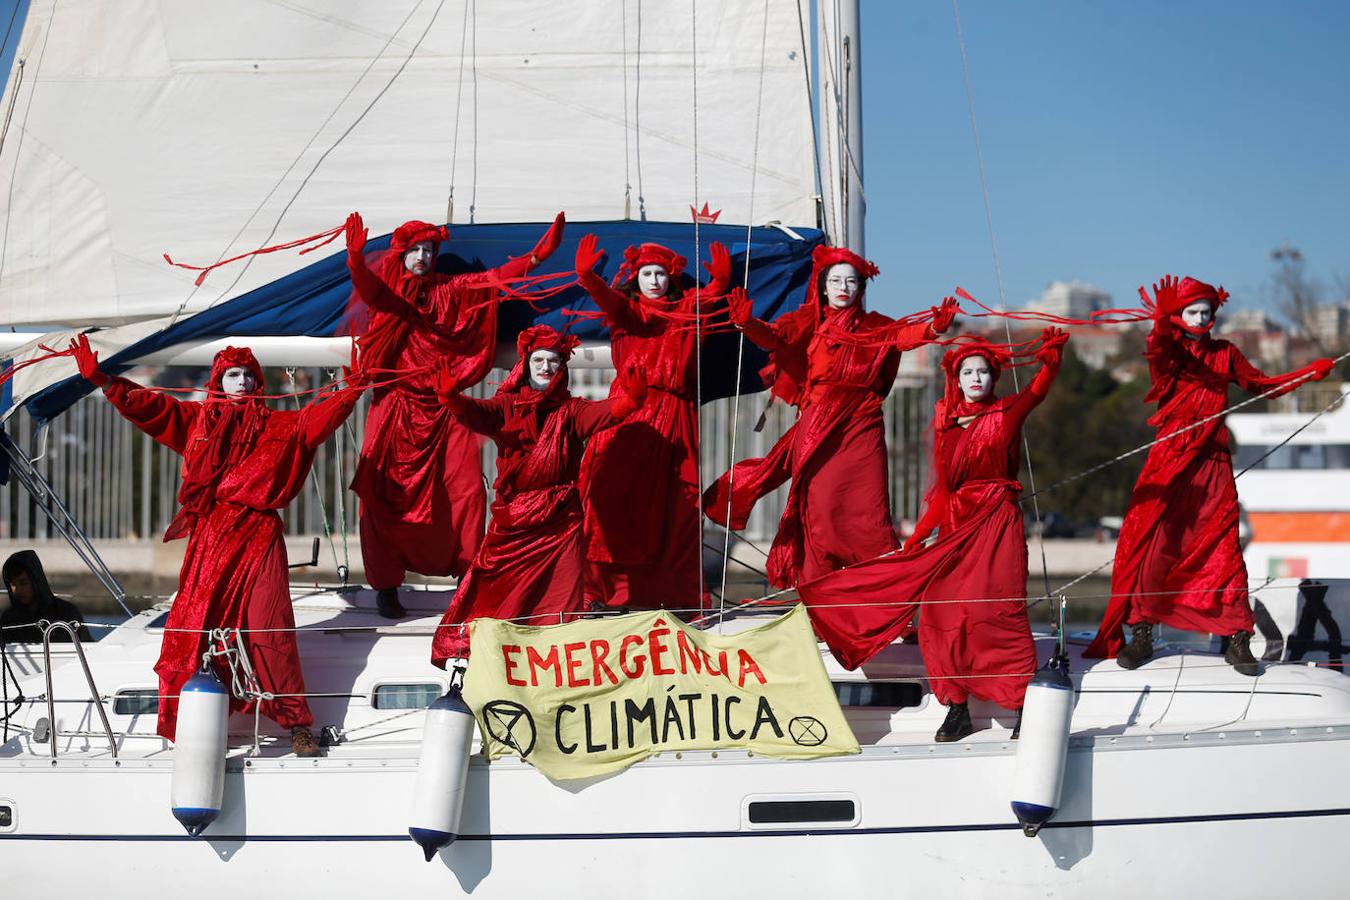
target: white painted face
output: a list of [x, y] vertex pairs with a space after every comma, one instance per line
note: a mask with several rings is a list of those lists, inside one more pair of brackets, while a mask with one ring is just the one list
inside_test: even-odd
[[222, 375], [222, 391], [230, 397], [253, 392], [258, 386], [255, 378], [252, 372], [246, 368], [237, 366], [228, 368]]
[[425, 275], [433, 270], [435, 263], [434, 244], [430, 241], [420, 241], [410, 246], [405, 252], [403, 259], [406, 270], [415, 275]]
[[990, 396], [994, 382], [993, 371], [987, 359], [978, 355], [972, 355], [962, 360], [958, 373], [958, 383], [963, 395], [968, 402], [979, 402]]
[[1198, 329], [1206, 327], [1213, 320], [1213, 308], [1210, 302], [1206, 300], [1201, 300], [1186, 306], [1181, 312], [1181, 318], [1186, 327]]
[[637, 274], [637, 282], [639, 290], [643, 297], [647, 299], [659, 299], [664, 297], [668, 294], [670, 283], [669, 273], [664, 267], [654, 264], [641, 266]]
[[838, 263], [828, 268], [825, 280], [825, 287], [828, 304], [832, 309], [847, 309], [856, 302], [860, 288], [861, 281], [855, 268], [849, 263]]
[[562, 357], [559, 353], [549, 350], [536, 350], [530, 354], [528, 361], [529, 378], [531, 386], [537, 390], [544, 390], [563, 365]]

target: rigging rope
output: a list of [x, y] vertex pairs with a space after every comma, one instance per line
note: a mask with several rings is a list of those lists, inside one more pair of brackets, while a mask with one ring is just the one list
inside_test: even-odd
[[[746, 252], [743, 271], [742, 289], [747, 290], [753, 246], [753, 227], [763, 102], [763, 92], [767, 47], [767, 29], [769, 13], [768, 0], [765, 0], [763, 8], [760, 64], [752, 154], [751, 177], [746, 228]], [[737, 441], [745, 341], [744, 332], [737, 328], [737, 346], [734, 387], [729, 432], [728, 492], [726, 519], [730, 523], [733, 500]], [[724, 527], [722, 570], [719, 597], [719, 609], [724, 609], [728, 574], [731, 530]]]
[[[703, 531], [701, 505], [704, 486], [701, 460], [702, 436], [702, 306], [701, 283], [697, 275], [698, 264], [700, 259], [699, 216], [694, 214], [694, 250], [691, 266], [694, 276], [696, 408], [695, 453], [694, 465], [697, 471], [699, 512], [695, 523], [698, 566], [699, 604], [703, 605], [705, 590], [704, 568], [702, 562]], [[692, 117], [693, 195], [692, 209], [698, 210], [699, 190], [698, 73], [697, 0], [690, 0], [691, 28]]]
[[447, 224], [453, 223], [453, 211], [455, 183], [459, 142], [459, 131], [462, 102], [464, 63], [469, 14], [469, 0], [465, 0], [461, 29], [454, 124], [452, 132], [452, 151], [450, 181], [447, 205]]
[[[1007, 311], [1007, 302], [1003, 276], [992, 212], [992, 207], [976, 114], [966, 48], [959, 9], [958, 0], [951, 0], [962, 65], [963, 78], [977, 162], [992, 255], [1000, 301], [1000, 310]], [[1021, 436], [1022, 449], [1026, 463], [1037, 534], [1046, 594], [1050, 594], [1050, 584], [1043, 532], [1035, 482], [1034, 468], [1024, 427]], [[1008, 343], [1012, 343], [1009, 320], [1004, 316], [1005, 337]], [[1020, 391], [1020, 380], [1014, 367], [1012, 374], [1015, 390]]]

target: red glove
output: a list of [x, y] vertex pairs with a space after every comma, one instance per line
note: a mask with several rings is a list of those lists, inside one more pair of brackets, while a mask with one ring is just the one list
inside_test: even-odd
[[631, 402], [634, 409], [638, 409], [644, 404], [648, 389], [645, 373], [636, 363], [630, 363], [624, 373], [622, 386], [624, 394]]
[[365, 387], [369, 380], [367, 373], [363, 370], [359, 355], [357, 342], [353, 339], [352, 343], [350, 361], [343, 369], [344, 381], [347, 387], [360, 389]]
[[359, 258], [363, 255], [368, 236], [368, 231], [365, 227], [359, 212], [352, 212], [348, 217], [345, 224], [345, 237], [347, 250], [349, 258]]
[[544, 261], [555, 252], [561, 243], [565, 226], [565, 212], [559, 212], [549, 229], [538, 241], [531, 252], [531, 265], [536, 265]]
[[951, 327], [959, 311], [958, 301], [952, 297], [946, 297], [940, 306], [931, 307], [932, 316], [931, 327], [935, 334], [943, 334]]
[[459, 391], [460, 385], [459, 379], [452, 370], [449, 358], [443, 358], [436, 369], [434, 380], [434, 390], [443, 405], [447, 407], [453, 412], [460, 412], [466, 405]]
[[578, 274], [591, 273], [604, 257], [604, 252], [598, 248], [598, 240], [594, 234], [587, 234], [579, 242], [575, 258], [575, 269]]
[[1323, 358], [1314, 361], [1309, 367], [1314, 371], [1311, 380], [1318, 381], [1322, 380], [1334, 370], [1334, 361], [1328, 358]]
[[70, 342], [69, 348], [76, 362], [81, 376], [96, 386], [101, 388], [109, 382], [109, 377], [100, 371], [97, 353], [91, 349], [86, 335], [82, 334]]
[[1035, 358], [1044, 364], [1058, 363], [1063, 353], [1063, 348], [1069, 339], [1068, 333], [1062, 329], [1053, 326], [1045, 328], [1041, 337], [1041, 344], [1035, 353]]
[[[1180, 281], [1174, 276], [1166, 274], [1160, 282], [1154, 283], [1153, 288], [1154, 319], [1164, 318], [1169, 314], [1163, 311], [1175, 309], [1177, 300], [1177, 289]], [[1145, 289], [1141, 286], [1140, 293], [1147, 304], [1148, 298]]]
[[704, 263], [704, 267], [711, 279], [710, 284], [714, 283], [722, 286], [723, 290], [731, 283], [731, 260], [727, 248], [719, 242], [714, 242], [709, 246], [710, 262]]
[[739, 286], [730, 291], [727, 297], [729, 312], [729, 317], [732, 323], [738, 326], [743, 326], [753, 317], [752, 304], [745, 290]]

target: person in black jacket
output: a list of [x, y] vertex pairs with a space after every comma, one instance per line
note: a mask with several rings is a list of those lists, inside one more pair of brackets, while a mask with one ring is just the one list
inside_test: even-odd
[[[24, 550], [12, 554], [4, 563], [0, 572], [11, 603], [0, 615], [0, 643], [40, 643], [42, 639], [41, 621], [66, 621], [77, 627], [81, 642], [92, 640], [80, 612], [74, 604], [53, 594], [38, 556], [34, 550]], [[55, 642], [70, 642], [70, 634], [63, 629], [52, 632], [51, 640]]]

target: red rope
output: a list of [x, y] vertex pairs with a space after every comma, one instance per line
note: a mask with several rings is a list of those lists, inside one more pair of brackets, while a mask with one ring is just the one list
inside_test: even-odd
[[199, 287], [211, 271], [240, 260], [250, 257], [290, 249], [308, 244], [313, 244], [300, 251], [300, 256], [324, 247], [344, 233], [344, 225], [303, 238], [246, 252], [206, 266], [200, 266], [173, 261], [167, 252], [163, 254], [164, 260], [172, 266], [200, 272], [194, 283]]

